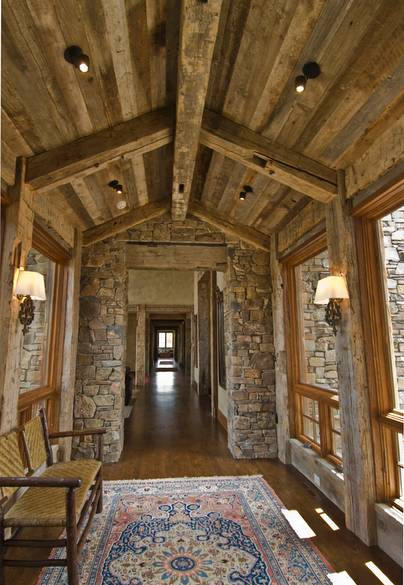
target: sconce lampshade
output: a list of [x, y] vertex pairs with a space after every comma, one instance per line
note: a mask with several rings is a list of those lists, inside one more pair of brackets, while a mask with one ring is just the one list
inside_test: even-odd
[[330, 299], [348, 299], [349, 295], [346, 282], [344, 276], [329, 276], [318, 281], [314, 302], [316, 304], [327, 304]]
[[16, 295], [20, 295], [25, 297], [30, 296], [32, 300], [36, 300], [45, 301], [46, 299], [44, 276], [38, 272], [22, 270], [20, 270], [18, 276], [15, 293]]

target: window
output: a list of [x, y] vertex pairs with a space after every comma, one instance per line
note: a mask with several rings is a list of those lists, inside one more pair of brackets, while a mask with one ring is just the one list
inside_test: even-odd
[[404, 454], [403, 442], [404, 404], [404, 181], [401, 182], [354, 209], [353, 213], [357, 218], [357, 247], [359, 258], [361, 293], [362, 297], [369, 389], [372, 412], [372, 429], [375, 454], [376, 484], [378, 501], [390, 501], [402, 507], [403, 493], [403, 466]]
[[173, 347], [173, 332], [159, 332], [158, 335], [158, 345], [159, 349], [172, 349]]
[[321, 234], [297, 251], [283, 260], [286, 286], [285, 306], [288, 314], [289, 331], [287, 336], [288, 344], [289, 376], [294, 405], [293, 417], [291, 421], [294, 436], [310, 446], [324, 457], [336, 464], [340, 464], [342, 460], [341, 435], [338, 393], [338, 380], [335, 351], [335, 339], [331, 327], [325, 322], [325, 306], [313, 304], [318, 281], [329, 275], [329, 269], [326, 236]]
[[62, 363], [67, 277], [66, 265], [70, 254], [36, 224], [34, 224], [32, 247], [26, 259], [26, 268], [43, 274], [45, 279], [46, 301], [34, 301], [34, 319], [29, 330], [23, 337], [20, 358], [20, 392], [18, 405], [20, 425], [34, 416], [41, 405], [46, 408], [51, 429], [57, 428], [60, 384], [62, 372]]

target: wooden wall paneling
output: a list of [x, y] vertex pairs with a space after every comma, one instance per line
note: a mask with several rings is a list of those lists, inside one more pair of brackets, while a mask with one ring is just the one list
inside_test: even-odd
[[22, 327], [18, 320], [19, 302], [13, 294], [17, 276], [17, 268], [24, 265], [31, 245], [34, 214], [31, 209], [32, 199], [32, 192], [25, 182], [26, 160], [21, 158], [17, 160], [16, 184], [8, 190], [11, 202], [6, 209], [6, 228], [4, 236], [2, 252], [0, 298], [0, 346], [2, 350], [0, 354], [0, 433], [6, 433], [17, 425], [17, 405], [20, 381], [20, 351], [22, 335]]
[[178, 71], [177, 105], [176, 112], [176, 127], [172, 197], [172, 218], [183, 220], [186, 216], [192, 185], [196, 156], [198, 151], [200, 130], [210, 74], [211, 63], [218, 29], [222, 0], [212, 0], [208, 3], [183, 0], [181, 14]]
[[200, 139], [203, 145], [216, 150], [248, 167], [273, 179], [323, 202], [329, 202], [335, 196], [337, 189], [337, 180], [335, 171], [311, 159], [271, 141], [248, 129], [212, 112], [205, 111]]
[[326, 208], [326, 217], [330, 266], [332, 274], [344, 274], [347, 279], [350, 298], [342, 304], [342, 317], [336, 339], [336, 347], [342, 438], [345, 491], [345, 512], [346, 526], [367, 544], [373, 544], [376, 538], [374, 505], [376, 496], [375, 486], [374, 459], [371, 431], [370, 410], [361, 306], [358, 265], [356, 253], [353, 220], [349, 216], [342, 192], [339, 198]]
[[213, 211], [205, 208], [196, 202], [191, 202], [189, 209], [190, 214], [216, 227], [226, 233], [236, 238], [266, 251], [270, 251], [270, 238], [267, 236], [248, 226], [243, 226], [229, 220], [224, 216]]
[[283, 231], [278, 234], [278, 249], [280, 254], [284, 254], [286, 250], [290, 248], [301, 238], [308, 232], [317, 226], [321, 225], [325, 218], [325, 212], [328, 207], [317, 202], [312, 201], [296, 216], [294, 220], [290, 221], [288, 225], [288, 229]]
[[3, 108], [1, 110], [1, 175], [8, 185], [12, 185], [14, 182], [16, 170], [16, 159], [17, 155], [29, 157], [33, 152], [16, 127], [13, 121]]

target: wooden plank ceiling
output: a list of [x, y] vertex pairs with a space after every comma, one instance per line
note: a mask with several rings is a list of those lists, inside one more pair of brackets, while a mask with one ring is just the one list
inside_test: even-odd
[[[237, 226], [246, 226], [267, 235], [281, 228], [311, 198], [328, 201], [336, 190], [334, 169], [347, 167], [404, 112], [404, 3], [385, 0], [210, 0], [2, 0], [2, 188], [14, 183], [16, 156], [28, 156], [28, 177], [36, 188], [45, 190], [59, 208], [85, 229], [110, 221], [121, 214], [156, 202], [169, 210], [172, 196], [178, 218], [196, 208], [201, 216], [223, 218]], [[294, 91], [294, 78], [309, 59], [319, 62], [322, 72], [300, 95]], [[68, 45], [79, 45], [90, 58], [90, 72], [84, 75], [63, 60], [63, 52]], [[120, 197], [107, 185], [113, 178], [122, 183], [128, 208], [120, 212], [115, 205]], [[254, 189], [244, 202], [239, 200], [239, 193], [246, 184]], [[254, 149], [268, 154], [266, 160], [253, 157]], [[144, 119], [151, 120], [142, 134], [139, 129]], [[117, 126], [136, 118], [132, 125]]]

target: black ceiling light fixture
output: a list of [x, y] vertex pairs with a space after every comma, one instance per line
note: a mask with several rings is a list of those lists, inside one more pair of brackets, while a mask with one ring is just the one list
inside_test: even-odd
[[[118, 180], [113, 180], [108, 183], [108, 186], [114, 190], [118, 195], [122, 195], [123, 193], [123, 187], [121, 183], [120, 184]], [[122, 198], [122, 199], [118, 200], [116, 204], [117, 209], [122, 210], [126, 208], [127, 204], [126, 200]]]
[[306, 85], [308, 79], [314, 79], [320, 75], [321, 71], [319, 64], [313, 61], [314, 62], [308, 62], [303, 66], [302, 71], [302, 75], [298, 75], [295, 79], [295, 90], [298, 94], [304, 92]]
[[64, 57], [67, 62], [73, 65], [77, 68], [83, 73], [87, 73], [89, 70], [90, 59], [89, 59], [88, 55], [84, 54], [81, 48], [73, 45], [67, 48], [64, 53]]
[[239, 198], [242, 202], [243, 201], [246, 199], [248, 193], [252, 193], [253, 191], [252, 187], [249, 185], [245, 185], [244, 184], [243, 189], [239, 194]]

